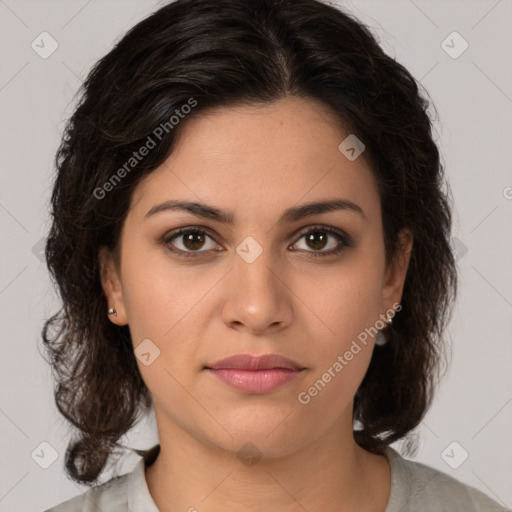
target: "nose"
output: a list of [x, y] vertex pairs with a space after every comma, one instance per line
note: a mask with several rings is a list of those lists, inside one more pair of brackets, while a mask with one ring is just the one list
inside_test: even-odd
[[222, 320], [228, 327], [254, 334], [266, 334], [280, 330], [291, 324], [293, 317], [293, 294], [289, 283], [286, 283], [286, 277], [278, 267], [278, 263], [272, 260], [271, 250], [264, 250], [254, 261], [248, 262], [238, 255], [235, 256], [234, 267], [225, 280], [225, 299], [222, 310]]

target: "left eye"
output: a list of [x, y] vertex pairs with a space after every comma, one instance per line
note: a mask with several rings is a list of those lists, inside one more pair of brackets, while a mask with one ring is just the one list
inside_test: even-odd
[[[315, 227], [301, 234], [299, 241], [303, 239], [307, 247], [298, 247], [300, 250], [304, 249], [308, 252], [313, 252], [312, 256], [320, 256], [334, 254], [351, 245], [348, 237], [337, 231], [331, 228], [321, 227]], [[298, 242], [293, 245], [298, 246]], [[313, 249], [311, 251], [307, 249]], [[327, 250], [322, 250], [327, 248]]]

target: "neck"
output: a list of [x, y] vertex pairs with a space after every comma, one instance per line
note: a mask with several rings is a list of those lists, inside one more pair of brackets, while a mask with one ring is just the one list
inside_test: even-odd
[[391, 476], [389, 464], [384, 456], [373, 455], [359, 447], [353, 439], [351, 425], [349, 436], [340, 436], [340, 425], [336, 424], [320, 438], [296, 451], [278, 458], [251, 457], [250, 449], [248, 454], [227, 451], [196, 438], [173, 423], [163, 429], [159, 428], [160, 452], [155, 462], [145, 470], [149, 490], [160, 512], [173, 512], [178, 510], [195, 511], [226, 512], [243, 510], [249, 512], [265, 510], [284, 512], [311, 510], [330, 510], [340, 512], [375, 512], [384, 510], [389, 498]]

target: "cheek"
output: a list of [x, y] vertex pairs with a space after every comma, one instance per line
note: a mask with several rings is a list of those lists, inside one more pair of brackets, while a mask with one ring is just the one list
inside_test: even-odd
[[342, 417], [348, 422], [351, 415], [351, 404], [355, 394], [366, 372], [371, 356], [371, 347], [363, 347], [358, 354], [354, 355], [352, 359], [344, 364], [337, 361], [336, 357], [329, 358], [329, 364], [311, 376], [304, 388], [300, 390], [296, 398], [297, 407], [299, 408], [302, 428], [308, 431], [326, 431]]
[[193, 387], [194, 372], [199, 370], [205, 361], [198, 354], [198, 326], [205, 324], [207, 296], [220, 277], [181, 265], [171, 264], [165, 253], [165, 249], [140, 250], [133, 244], [126, 243], [122, 269], [123, 297], [133, 344], [137, 355], [137, 349], [142, 342], [147, 344], [151, 362], [149, 365], [144, 364], [144, 358], [136, 359], [143, 379], [156, 401], [167, 400], [171, 402], [190, 399], [183, 391], [183, 386], [187, 388]]
[[[334, 416], [346, 407], [352, 399], [366, 372], [373, 352], [373, 337], [375, 332], [371, 330], [380, 314], [380, 298], [383, 266], [375, 252], [361, 251], [358, 256], [348, 259], [335, 270], [331, 269], [322, 276], [316, 276], [317, 287], [307, 295], [308, 299], [307, 303], [318, 316], [310, 330], [311, 342], [314, 346], [314, 364], [310, 375], [297, 398], [307, 414], [316, 417], [330, 411], [327, 416]], [[302, 294], [307, 293], [304, 287]]]
[[165, 247], [143, 251], [126, 244], [126, 256], [123, 262], [123, 300], [135, 344], [139, 338], [153, 337], [159, 340], [160, 344], [164, 344], [177, 332], [182, 330], [189, 324], [183, 321], [198, 305], [215, 283], [215, 277], [207, 273], [200, 273], [197, 269], [189, 268], [184, 265], [171, 264], [170, 258], [166, 254]]
[[343, 269], [338, 275], [337, 279], [324, 288], [324, 293], [316, 295], [316, 303], [313, 307], [320, 311], [323, 324], [316, 335], [312, 332], [312, 342], [315, 346], [313, 367], [298, 395], [297, 400], [307, 417], [306, 422], [320, 421], [328, 426], [352, 400], [367, 370], [373, 351], [373, 332], [369, 329], [374, 325], [379, 313], [379, 291], [380, 277], [378, 273], [359, 267], [356, 273], [355, 266], [350, 269]]
[[314, 280], [310, 277], [302, 277], [297, 283], [297, 296], [306, 297], [305, 303], [314, 317], [319, 338], [325, 340], [324, 342], [317, 340], [317, 345], [321, 353], [332, 356], [333, 350], [338, 352], [346, 350], [354, 339], [367, 328], [374, 325], [380, 314], [382, 275], [381, 263], [377, 258], [353, 256], [350, 260], [315, 275]]

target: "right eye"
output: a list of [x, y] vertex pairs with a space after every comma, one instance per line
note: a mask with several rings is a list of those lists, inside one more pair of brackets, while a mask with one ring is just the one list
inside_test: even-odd
[[[188, 227], [184, 228], [181, 228], [171, 233], [164, 238], [163, 243], [173, 252], [184, 257], [197, 257], [198, 255], [193, 253], [204, 253], [219, 247], [210, 234], [202, 228]], [[203, 245], [207, 244], [209, 238], [211, 241], [209, 247], [207, 246], [205, 250]]]

